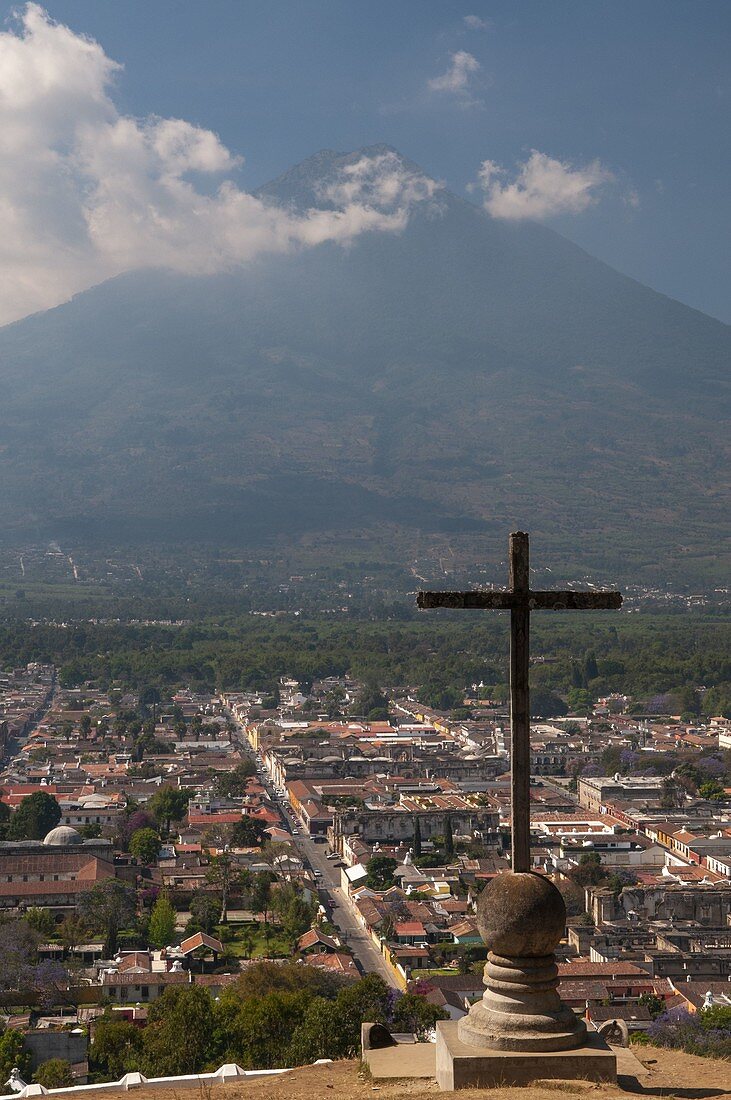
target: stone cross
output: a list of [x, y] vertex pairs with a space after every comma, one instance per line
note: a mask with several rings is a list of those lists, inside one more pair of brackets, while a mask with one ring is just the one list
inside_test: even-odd
[[527, 533], [515, 532], [509, 537], [509, 587], [505, 590], [488, 591], [444, 592], [420, 591], [417, 595], [418, 607], [425, 609], [438, 608], [492, 610], [509, 610], [511, 614], [510, 635], [511, 794], [512, 866], [514, 872], [530, 871], [530, 714], [529, 691], [529, 626], [530, 612], [536, 610], [595, 610], [618, 609], [623, 601], [621, 593], [613, 591], [578, 592], [570, 591], [531, 591], [529, 576], [529, 537]]

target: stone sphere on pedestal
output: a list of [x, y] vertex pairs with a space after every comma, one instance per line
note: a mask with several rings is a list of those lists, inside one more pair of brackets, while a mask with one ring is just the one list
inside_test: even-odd
[[477, 908], [477, 927], [489, 951], [502, 956], [538, 957], [553, 953], [565, 932], [566, 910], [562, 894], [549, 879], [542, 875], [530, 872], [518, 874], [512, 872], [496, 876], [479, 897]]
[[489, 883], [478, 901], [477, 916], [478, 929], [488, 948], [488, 959], [484, 971], [485, 995], [459, 1022], [458, 1035], [464, 1043], [491, 1049], [536, 1052], [568, 1050], [580, 1046], [585, 1040], [586, 1026], [560, 999], [558, 992], [558, 973], [554, 952], [565, 931], [566, 909], [561, 893], [549, 879], [533, 872], [509, 873], [498, 876]]

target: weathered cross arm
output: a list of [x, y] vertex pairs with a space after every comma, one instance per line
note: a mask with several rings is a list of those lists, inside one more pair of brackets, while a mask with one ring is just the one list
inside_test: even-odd
[[530, 871], [530, 765], [529, 630], [530, 612], [542, 610], [578, 610], [599, 611], [620, 609], [623, 595], [616, 591], [534, 591], [530, 590], [529, 537], [526, 532], [513, 532], [509, 541], [509, 586], [504, 590], [417, 592], [417, 604], [422, 609], [487, 610], [510, 611], [511, 781], [511, 797], [512, 860], [513, 872]]
[[422, 609], [446, 608], [451, 609], [498, 610], [618, 610], [622, 604], [622, 593], [613, 591], [591, 592], [557, 591], [532, 591], [526, 594], [501, 591], [483, 591], [450, 592], [418, 591], [417, 596], [417, 606]]

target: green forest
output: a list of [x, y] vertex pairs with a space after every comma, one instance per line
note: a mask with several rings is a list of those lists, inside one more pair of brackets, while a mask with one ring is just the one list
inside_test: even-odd
[[[179, 626], [81, 623], [32, 625], [20, 620], [0, 624], [0, 666], [9, 667], [32, 661], [53, 662], [59, 668], [61, 685], [74, 688], [92, 680], [97, 686], [139, 691], [155, 688], [165, 692], [184, 685], [196, 690], [255, 690], [275, 694], [279, 676], [288, 673], [307, 686], [320, 677], [349, 674], [386, 691], [409, 686], [426, 703], [445, 710], [454, 709], [473, 685], [480, 685], [479, 696], [502, 701], [507, 694], [508, 618], [498, 613], [426, 613], [411, 621], [357, 621], [236, 616]], [[573, 706], [611, 692], [622, 692], [650, 713], [713, 715], [731, 712], [731, 652], [729, 623], [715, 617], [548, 613], [532, 616], [532, 691], [558, 695]]]

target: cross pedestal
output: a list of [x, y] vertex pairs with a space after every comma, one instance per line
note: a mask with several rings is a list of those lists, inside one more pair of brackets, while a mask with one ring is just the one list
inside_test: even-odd
[[418, 605], [423, 608], [509, 610], [511, 614], [510, 668], [511, 716], [511, 815], [512, 871], [495, 877], [480, 895], [477, 908], [477, 925], [488, 950], [483, 997], [458, 1023], [444, 1022], [437, 1025], [437, 1080], [441, 1088], [486, 1087], [497, 1084], [522, 1084], [545, 1077], [579, 1077], [595, 1080], [616, 1080], [616, 1058], [597, 1035], [587, 1039], [586, 1025], [559, 997], [555, 950], [565, 931], [566, 912], [562, 894], [548, 878], [531, 871], [530, 844], [530, 715], [529, 692], [529, 617], [532, 610], [601, 610], [621, 607], [622, 598], [619, 592], [531, 591], [529, 583], [529, 535], [519, 532], [509, 536], [510, 586], [505, 591], [419, 592]]

